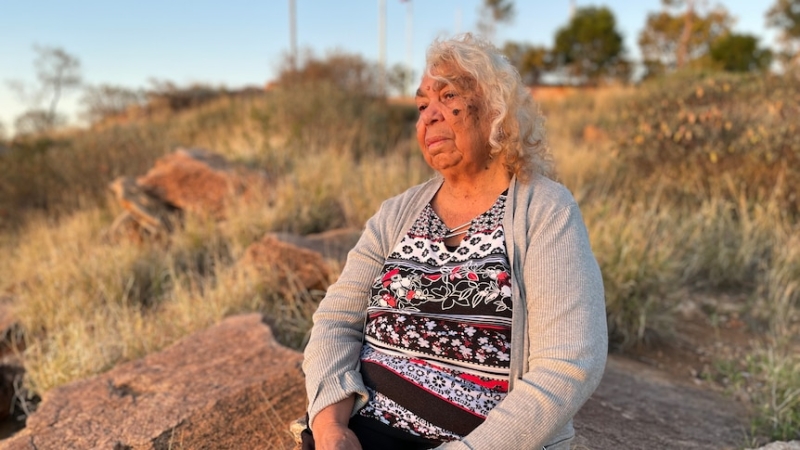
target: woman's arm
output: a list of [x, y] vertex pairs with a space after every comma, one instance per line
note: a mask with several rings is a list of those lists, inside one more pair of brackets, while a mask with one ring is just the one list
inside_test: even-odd
[[313, 433], [315, 441], [315, 448], [318, 450], [363, 450], [356, 436], [348, 427], [350, 417], [355, 401], [353, 396], [328, 406], [323, 409], [317, 414], [313, 424]]
[[310, 426], [316, 435], [316, 416], [331, 405], [347, 401], [350, 406], [348, 417], [366, 403], [368, 395], [359, 371], [359, 358], [363, 340], [363, 330], [371, 285], [382, 267], [385, 257], [381, 236], [382, 215], [381, 211], [369, 220], [361, 237], [353, 250], [349, 253], [347, 262], [339, 278], [328, 290], [313, 317], [314, 323], [308, 343], [304, 351], [303, 369], [306, 376], [306, 387], [309, 403], [308, 410]]
[[440, 446], [441, 449], [540, 449], [558, 435], [598, 385], [604, 371], [607, 351], [607, 336], [604, 294], [601, 275], [589, 244], [587, 233], [577, 206], [573, 201], [538, 219], [537, 229], [530, 237], [522, 268], [527, 308], [528, 367], [522, 379], [516, 381], [513, 390], [487, 417], [486, 421], [461, 441]]

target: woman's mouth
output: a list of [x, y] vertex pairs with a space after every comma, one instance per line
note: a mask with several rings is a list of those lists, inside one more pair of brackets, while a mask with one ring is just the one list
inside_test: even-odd
[[445, 142], [447, 138], [443, 137], [432, 137], [430, 138], [426, 138], [425, 143], [427, 148], [431, 149], [429, 148], [435, 147]]

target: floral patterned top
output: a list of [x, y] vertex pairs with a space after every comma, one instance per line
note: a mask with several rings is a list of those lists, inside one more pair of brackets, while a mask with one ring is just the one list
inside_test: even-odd
[[443, 244], [448, 229], [429, 204], [386, 260], [382, 272], [373, 282], [365, 332], [365, 343], [361, 355], [361, 373], [370, 394], [369, 402], [358, 414], [414, 435], [441, 442], [458, 440], [483, 422], [488, 412], [504, 398], [508, 390], [512, 312], [510, 274], [502, 224], [507, 193], [503, 192], [490, 209], [472, 221], [466, 235], [457, 247], [449, 248]]

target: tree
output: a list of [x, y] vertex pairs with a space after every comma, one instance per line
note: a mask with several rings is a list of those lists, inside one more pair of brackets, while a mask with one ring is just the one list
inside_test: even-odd
[[763, 71], [768, 69], [772, 59], [772, 55], [770, 51], [758, 46], [758, 38], [751, 35], [732, 33], [717, 39], [712, 45], [710, 51], [710, 55], [713, 60], [719, 64], [723, 70], [736, 72]]
[[692, 28], [694, 21], [695, 12], [694, 7], [694, 0], [662, 0], [662, 5], [678, 8], [684, 4], [686, 4], [686, 10], [683, 16], [683, 24], [679, 41], [678, 42], [676, 53], [676, 64], [677, 68], [682, 68], [686, 63], [686, 59], [688, 51], [689, 40], [691, 36]]
[[516, 67], [519, 72], [523, 82], [528, 85], [533, 85], [538, 84], [542, 76], [550, 66], [551, 56], [549, 50], [541, 46], [535, 46], [525, 43], [519, 43], [511, 41], [504, 43], [503, 52], [512, 64]]
[[508, 23], [512, 22], [515, 15], [514, 4], [509, 0], [484, 0], [479, 10], [478, 31], [482, 34], [490, 41], [494, 39], [496, 30], [497, 24], [502, 23]]
[[583, 81], [597, 82], [604, 77], [623, 79], [626, 74], [628, 66], [624, 58], [623, 37], [616, 28], [616, 21], [612, 12], [607, 7], [579, 7], [567, 25], [557, 30], [553, 52], [553, 58], [558, 67], [565, 69], [569, 75]]
[[77, 58], [69, 54], [61, 48], [53, 47], [40, 47], [36, 46], [35, 50], [39, 55], [35, 62], [38, 80], [43, 90], [51, 95], [48, 113], [49, 116], [54, 122], [56, 114], [56, 109], [61, 97], [65, 91], [77, 88], [81, 85], [80, 63]]
[[[78, 88], [82, 83], [79, 60], [61, 48], [34, 46], [34, 50], [38, 55], [34, 62], [38, 83], [34, 90], [34, 94], [28, 98], [26, 85], [18, 81], [12, 81], [8, 84], [27, 102], [31, 104], [31, 109], [18, 118], [17, 122], [32, 130], [46, 131], [58, 124], [62, 120], [57, 114], [57, 106], [63, 95], [68, 91]], [[40, 108], [41, 102], [49, 97], [49, 106], [45, 108]], [[36, 124], [31, 126], [27, 124]]]
[[800, 0], [777, 0], [767, 13], [767, 25], [779, 29], [781, 34], [780, 39], [784, 46], [784, 50], [785, 62], [791, 64], [791, 60], [796, 64], [800, 63]]
[[[666, 10], [656, 13], [649, 14], [644, 29], [640, 34], [638, 41], [648, 75], [670, 72], [685, 66], [692, 66], [703, 65], [715, 40], [729, 33], [734, 20], [724, 8], [717, 8], [704, 15], [699, 14], [690, 3], [685, 13], [672, 13]], [[668, 6], [677, 4], [673, 2], [664, 2]]]

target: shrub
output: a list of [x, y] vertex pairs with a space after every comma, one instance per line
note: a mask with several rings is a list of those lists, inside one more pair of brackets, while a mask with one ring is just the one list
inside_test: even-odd
[[635, 177], [636, 188], [659, 185], [666, 189], [666, 196], [688, 201], [715, 195], [732, 198], [741, 191], [748, 200], [765, 201], [775, 197], [784, 208], [797, 213], [800, 201], [793, 186], [800, 186], [800, 126], [793, 118], [800, 117], [800, 85], [789, 77], [695, 73], [658, 80], [644, 85], [639, 93], [613, 110], [607, 124], [610, 134], [615, 141], [620, 161]]

